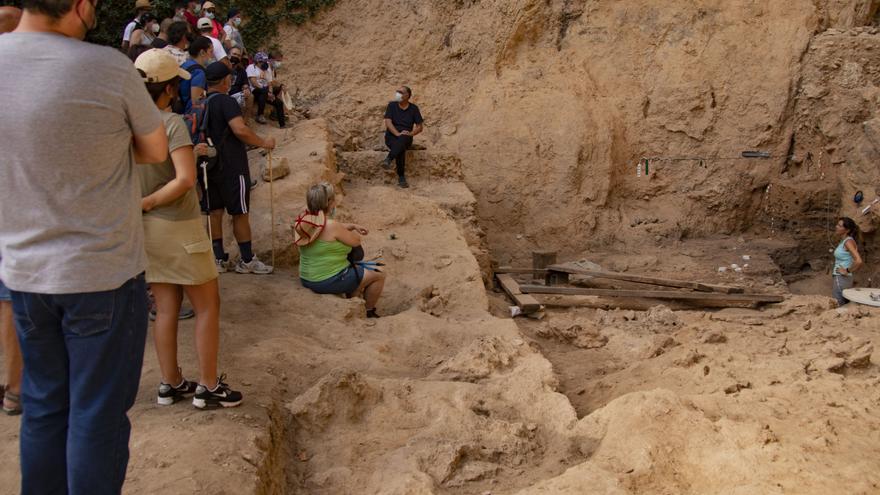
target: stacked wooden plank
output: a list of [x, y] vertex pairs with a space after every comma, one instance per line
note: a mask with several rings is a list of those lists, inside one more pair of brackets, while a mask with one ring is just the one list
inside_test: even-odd
[[[529, 269], [499, 268], [496, 272], [502, 287], [525, 312], [537, 311], [541, 304], [534, 298], [528, 300], [528, 310], [520, 305], [522, 297], [531, 294], [542, 294], [584, 296], [598, 296], [604, 298], [644, 299], [656, 300], [679, 301], [698, 306], [702, 304], [718, 307], [728, 305], [736, 306], [778, 303], [784, 301], [784, 295], [747, 293], [744, 288], [691, 281], [678, 280], [625, 273], [585, 269], [572, 264], [552, 264], [545, 267]], [[579, 275], [602, 279], [621, 281], [654, 287], [650, 289], [614, 289], [573, 287], [557, 285], [557, 281], [567, 281], [568, 275]], [[512, 274], [531, 274], [545, 277], [546, 285], [532, 284], [519, 284], [513, 279]], [[513, 298], [512, 291], [517, 297]]]

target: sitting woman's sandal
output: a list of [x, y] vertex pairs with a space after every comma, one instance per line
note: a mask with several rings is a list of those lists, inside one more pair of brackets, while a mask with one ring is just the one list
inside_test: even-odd
[[[8, 416], [14, 416], [22, 414], [22, 409], [19, 395], [6, 390], [3, 399], [3, 404], [2, 409], [4, 413]], [[14, 404], [10, 407], [7, 407], [7, 404]]]

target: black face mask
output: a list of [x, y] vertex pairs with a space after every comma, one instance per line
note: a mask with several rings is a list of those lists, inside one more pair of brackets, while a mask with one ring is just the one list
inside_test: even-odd
[[234, 56], [229, 58], [230, 62], [234, 65], [238, 65], [240, 62], [241, 61], [239, 57], [234, 57]]
[[258, 64], [258, 67], [263, 70], [267, 70], [269, 68], [269, 64], [266, 62], [262, 62]]

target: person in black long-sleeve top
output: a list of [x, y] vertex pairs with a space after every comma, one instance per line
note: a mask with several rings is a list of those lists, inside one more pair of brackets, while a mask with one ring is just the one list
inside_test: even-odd
[[408, 182], [405, 177], [405, 164], [406, 150], [412, 145], [413, 137], [423, 131], [423, 119], [418, 106], [410, 102], [412, 95], [411, 88], [402, 85], [395, 94], [394, 100], [389, 103], [384, 116], [385, 130], [385, 142], [389, 149], [389, 153], [382, 163], [383, 168], [390, 170], [392, 161], [396, 161], [396, 170], [398, 177], [398, 185], [402, 188], [409, 188]]

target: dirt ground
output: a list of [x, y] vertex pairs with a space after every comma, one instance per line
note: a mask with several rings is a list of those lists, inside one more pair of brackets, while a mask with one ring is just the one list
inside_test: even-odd
[[[837, 309], [829, 296], [829, 221], [858, 209], [848, 198], [860, 187], [870, 200], [877, 186], [875, 115], [880, 85], [874, 0], [734, 2], [622, 2], [551, 0], [390, 2], [386, 0], [341, 0], [305, 25], [284, 30], [278, 40], [285, 55], [284, 79], [296, 96], [298, 123], [275, 134], [280, 142], [271, 162], [291, 173], [273, 183], [277, 272], [269, 277], [221, 274], [221, 369], [246, 398], [237, 409], [204, 412], [184, 402], [166, 408], [154, 404], [159, 369], [149, 338], [139, 398], [131, 413], [133, 429], [126, 493], [300, 494], [775, 494], [880, 493], [880, 376], [874, 344], [880, 329], [880, 309], [852, 305]], [[711, 309], [638, 300], [540, 296], [547, 308], [543, 319], [510, 318], [510, 302], [492, 285], [492, 266], [528, 266], [533, 249], [557, 249], [562, 260], [587, 260], [609, 270], [747, 287], [750, 291], [785, 294], [785, 302], [757, 308]], [[315, 295], [298, 284], [289, 225], [303, 207], [306, 188], [321, 179], [337, 184], [342, 200], [338, 218], [367, 226], [366, 255], [383, 257], [389, 277], [376, 320], [366, 319], [362, 300]], [[409, 160], [411, 190], [400, 190], [378, 166], [382, 154], [377, 118], [399, 79], [412, 83], [428, 124]], [[768, 149], [774, 158], [757, 162], [659, 162], [650, 177], [635, 177], [635, 162], [645, 155], [726, 156], [746, 148]], [[16, 493], [18, 418], [0, 420], [0, 493]], [[255, 250], [269, 260], [273, 236], [268, 182], [251, 192]], [[194, 374], [193, 322], [180, 324], [180, 360], [185, 374]], [[860, 217], [870, 257], [877, 246], [878, 215]], [[856, 284], [876, 286], [877, 266], [872, 257]], [[268, 158], [251, 151], [253, 175], [268, 167]], [[574, 284], [627, 288], [624, 283], [579, 279]], [[404, 34], [381, 28], [392, 11]]]

